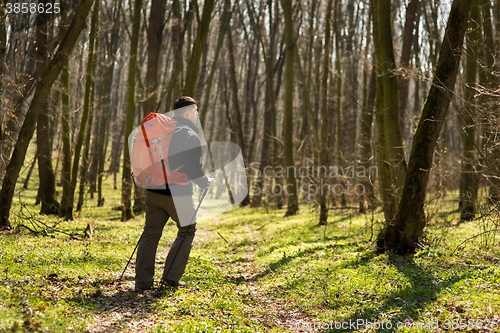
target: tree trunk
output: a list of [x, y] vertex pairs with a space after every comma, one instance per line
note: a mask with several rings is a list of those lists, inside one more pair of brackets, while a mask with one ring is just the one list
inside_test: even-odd
[[[57, 214], [59, 210], [59, 202], [57, 201], [54, 170], [53, 172], [52, 161], [50, 126], [50, 111], [48, 95], [42, 103], [41, 109], [38, 117], [37, 128], [37, 155], [39, 174], [39, 190], [41, 205], [41, 213], [46, 215], [53, 214]], [[35, 76], [40, 81], [47, 67], [48, 57], [48, 45], [53, 42], [48, 39], [48, 26], [50, 23], [50, 15], [45, 13], [39, 13], [36, 17], [36, 38], [37, 50], [36, 52], [37, 64]]]
[[[0, 6], [0, 102], [3, 101], [3, 94], [4, 90], [3, 87], [5, 64], [5, 58], [7, 49], [6, 46], [7, 39], [6, 20], [6, 15], [5, 11], [4, 6]], [[0, 144], [4, 143], [3, 142], [3, 119], [4, 111], [0, 110], [0, 126]], [[0, 160], [0, 170], [2, 169], [3, 161]], [[2, 107], [0, 103], [0, 108]]]
[[73, 164], [72, 162], [71, 183], [69, 190], [69, 196], [68, 194], [66, 209], [62, 212], [66, 220], [73, 220], [73, 210], [74, 198], [78, 176], [78, 171], [80, 164], [81, 151], [86, 130], [88, 119], [90, 103], [90, 97], [92, 82], [92, 78], [94, 62], [94, 48], [98, 18], [99, 5], [99, 1], [96, 1], [94, 5], [89, 38], [89, 47], [86, 74], [86, 79], [84, 99], [84, 104], [82, 117], [76, 145], [75, 146]]
[[469, 30], [467, 34], [467, 51], [466, 74], [465, 99], [465, 106], [463, 114], [464, 122], [462, 173], [461, 180], [461, 192], [460, 196], [461, 200], [460, 206], [462, 210], [460, 219], [469, 221], [475, 218], [476, 210], [476, 205], [478, 190], [478, 185], [477, 162], [475, 136], [476, 138], [476, 124], [474, 120], [476, 98], [474, 97], [476, 90], [477, 64], [479, 57], [479, 46], [481, 30], [479, 0], [474, 0], [470, 11]]
[[163, 0], [152, 0], [147, 35], [148, 46], [147, 53], [148, 60], [147, 62], [146, 85], [145, 89], [146, 96], [144, 104], [143, 114], [144, 118], [148, 114], [155, 111], [157, 97], [158, 77], [158, 72], [160, 53], [162, 47], [163, 33], [163, 24], [165, 17], [165, 12], [166, 2]]
[[89, 114], [88, 127], [86, 131], [85, 141], [83, 146], [84, 148], [83, 156], [82, 156], [80, 168], [80, 182], [79, 193], [76, 211], [80, 212], [83, 206], [86, 186], [87, 182], [87, 174], [89, 166], [89, 156], [91, 140], [91, 134], [93, 131], [93, 126], [95, 103], [95, 81], [94, 83], [95, 71], [92, 76], [92, 84], [90, 100], [90, 107]]
[[244, 133], [241, 113], [241, 109], [238, 96], [238, 84], [236, 80], [236, 75], [235, 52], [232, 37], [231, 28], [227, 32], [228, 55], [229, 57], [229, 76], [233, 106], [233, 111], [231, 119], [232, 129], [233, 133], [236, 138], [236, 142], [241, 149], [243, 158], [246, 158], [246, 145], [243, 134]]
[[219, 27], [219, 33], [210, 71], [209, 77], [207, 82], [205, 86], [205, 94], [203, 106], [200, 115], [200, 122], [202, 129], [205, 125], [206, 117], [209, 104], [211, 97], [210, 95], [214, 77], [217, 69], [217, 65], [220, 52], [224, 39], [231, 17], [230, 8], [231, 4], [231, 0], [224, 0], [224, 11], [221, 17]]
[[126, 221], [134, 217], [134, 213], [131, 204], [132, 184], [130, 158], [128, 143], [128, 137], [132, 131], [133, 127], [135, 112], [135, 96], [136, 78], [137, 60], [140, 25], [142, 4], [142, 0], [135, 0], [132, 33], [129, 62], [128, 77], [127, 102], [126, 112], [125, 131], [123, 151], [123, 163], [122, 186], [122, 215], [121, 220]]
[[[0, 142], [0, 181], [3, 181], [9, 159], [19, 136], [20, 127], [24, 120], [25, 114], [24, 103], [31, 95], [32, 89], [35, 85], [35, 81], [33, 78], [35, 74], [36, 60], [36, 44], [31, 42], [26, 55], [27, 60], [24, 67], [24, 73], [23, 77], [24, 81], [21, 85], [24, 85], [20, 94], [13, 94], [13, 101], [12, 106], [8, 104], [8, 107], [12, 108], [14, 112], [6, 112], [5, 122], [3, 133], [3, 142]], [[16, 43], [12, 41], [10, 48], [17, 48]], [[8, 60], [12, 60], [15, 66], [14, 56], [12, 55]], [[15, 50], [9, 53], [15, 54]], [[20, 80], [14, 79], [14, 81], [22, 81]], [[3, 101], [6, 101], [5, 96]]]
[[252, 206], [257, 207], [261, 205], [262, 201], [262, 195], [268, 185], [264, 183], [264, 170], [270, 163], [273, 157], [270, 153], [274, 139], [272, 133], [273, 116], [275, 118], [275, 102], [274, 79], [274, 74], [273, 70], [275, 65], [275, 40], [274, 27], [276, 23], [273, 17], [273, 0], [268, 0], [269, 25], [270, 39], [267, 52], [263, 39], [262, 32], [254, 17], [254, 10], [249, 1], [246, 2], [252, 26], [256, 32], [261, 46], [264, 58], [266, 78], [265, 106], [264, 113], [264, 130], [262, 148], [261, 152], [259, 170], [260, 175], [255, 186], [258, 190], [252, 199]]
[[[325, 166], [326, 170], [329, 168], [330, 154], [331, 149], [330, 144], [331, 128], [332, 126], [331, 122], [332, 118], [327, 109], [328, 99], [327, 93], [330, 58], [330, 21], [333, 4], [333, 0], [328, 0], [325, 22], [325, 47], [323, 63], [323, 72], [321, 88], [321, 117], [322, 121], [321, 136], [321, 144], [320, 151], [319, 166]], [[329, 207], [328, 206], [329, 191], [325, 191], [328, 179], [328, 171], [325, 171], [324, 176], [320, 174], [319, 177], [319, 184], [317, 184], [319, 191], [319, 198], [320, 212], [319, 225], [327, 225]]]
[[395, 74], [396, 67], [393, 49], [391, 19], [391, 0], [374, 0], [373, 14], [374, 24], [374, 46], [379, 78], [377, 79], [376, 96], [377, 100], [376, 104], [377, 134], [377, 143], [379, 151], [377, 162], [380, 173], [381, 189], [385, 193], [383, 197], [384, 203], [384, 212], [386, 223], [390, 222], [396, 211], [406, 172], [406, 164], [399, 120], [398, 83]]
[[360, 198], [360, 212], [365, 214], [364, 201], [367, 200], [369, 207], [373, 209], [375, 204], [374, 188], [371, 170], [370, 171], [372, 156], [372, 130], [376, 92], [376, 69], [374, 65], [370, 78], [370, 81], [367, 90], [368, 95], [366, 100], [363, 101], [364, 104], [362, 113], [361, 128], [360, 141], [361, 149], [360, 153], [361, 157], [359, 163], [365, 172], [365, 176], [361, 183], [363, 184], [364, 193]]
[[[180, 29], [180, 23], [175, 28], [173, 32], [173, 39], [176, 39], [174, 44], [176, 48], [171, 74], [169, 84], [166, 90], [163, 94], [159, 105], [161, 105], [166, 96], [166, 109], [168, 110], [172, 107], [173, 99], [174, 89], [178, 82], [179, 68], [182, 64], [182, 52], [184, 44], [184, 37], [186, 33], [188, 27], [191, 23], [194, 14], [193, 6], [194, 8], [194, 0], [191, 0], [189, 10], [185, 14], [182, 26], [182, 30], [178, 34], [176, 29]], [[174, 21], [176, 17], [180, 21], [180, 18], [176, 9], [179, 5], [178, 0], [174, 0], [173, 2]]]
[[[147, 53], [147, 65], [146, 76], [145, 99], [142, 117], [144, 118], [146, 115], [156, 110], [156, 106], [158, 83], [158, 72], [160, 53], [162, 48], [163, 32], [163, 23], [165, 19], [165, 12], [166, 2], [161, 0], [152, 0], [149, 21], [149, 25], [147, 31], [147, 40], [148, 44]], [[146, 190], [142, 188], [135, 186], [135, 197], [133, 209], [137, 213], [145, 210], [145, 202]]]
[[204, 2], [202, 15], [201, 22], [199, 22], [197, 29], [197, 35], [195, 41], [187, 67], [186, 79], [183, 91], [183, 95], [188, 96], [193, 96], [195, 89], [199, 71], [200, 61], [207, 38], [212, 17], [212, 13], [214, 6], [214, 0], [206, 0]]
[[74, 15], [72, 22], [56, 53], [50, 62], [41, 80], [37, 83], [35, 93], [27, 113], [15, 148], [6, 170], [6, 175], [3, 181], [0, 193], [0, 227], [6, 228], [10, 228], [9, 217], [16, 182], [19, 176], [20, 169], [23, 165], [29, 143], [33, 135], [38, 116], [45, 100], [48, 95], [52, 85], [59, 75], [61, 71], [64, 61], [68, 56], [75, 44], [78, 37], [85, 26], [86, 18], [94, 0], [82, 0], [79, 4]]
[[[495, 71], [498, 73], [500, 66], [494, 62], [498, 56], [500, 48], [498, 46], [499, 40], [494, 38], [492, 24], [490, 0], [482, 0], [484, 43], [483, 47], [485, 67], [484, 65], [486, 80], [486, 88], [492, 93], [500, 84], [500, 79], [495, 76]], [[500, 149], [498, 135], [499, 128], [491, 125], [491, 119], [484, 120], [490, 123], [488, 127], [490, 132], [485, 135], [488, 141], [486, 149], [488, 164], [490, 167], [489, 173], [494, 177], [489, 178], [490, 182], [489, 195], [489, 202], [493, 204], [500, 202]], [[497, 95], [493, 94], [486, 97], [487, 114], [498, 123], [500, 119], [500, 100]], [[500, 36], [500, 31], [497, 31], [499, 38]], [[495, 10], [500, 11], [497, 7]]]
[[372, 32], [372, 23], [373, 3], [371, 0], [369, 9], [367, 26], [366, 43], [364, 55], [363, 82], [363, 92], [361, 122], [360, 136], [359, 141], [360, 146], [359, 165], [365, 170], [365, 176], [360, 182], [363, 187], [364, 193], [359, 196], [359, 209], [360, 213], [366, 213], [365, 200], [367, 200], [370, 208], [374, 209], [375, 200], [374, 193], [373, 180], [371, 177], [370, 167], [372, 158], [372, 135], [373, 115], [376, 93], [376, 67], [372, 65], [369, 83], [368, 80], [368, 57], [370, 48]]
[[[70, 106], [70, 99], [69, 94], [70, 90], [69, 59], [65, 59], [61, 73], [60, 82], [62, 97], [61, 127], [62, 135], [62, 171], [61, 175], [62, 191], [62, 196], [59, 214], [63, 218], [67, 207], [67, 206], [71, 183], [71, 148], [70, 125], [70, 114], [69, 110]], [[61, 15], [60, 35], [63, 39], [67, 31], [67, 18], [66, 14]]]
[[406, 20], [403, 35], [403, 43], [400, 61], [401, 72], [398, 76], [399, 94], [399, 118], [401, 130], [401, 134], [403, 138], [406, 138], [406, 123], [405, 118], [407, 106], [407, 102], [409, 93], [409, 78], [412, 76], [407, 74], [410, 66], [410, 62], [412, 45], [414, 39], [413, 34], [415, 24], [415, 20], [418, 8], [419, 0], [409, 0], [409, 2], [406, 11]]
[[[346, 122], [343, 116], [342, 97], [342, 86], [341, 55], [341, 51], [343, 47], [342, 43], [341, 28], [339, 25], [339, 21], [341, 18], [341, 4], [339, 4], [339, 0], [335, 0], [335, 9], [333, 25], [333, 31], [335, 38], [335, 65], [336, 81], [335, 86], [336, 90], [336, 94], [335, 98], [337, 111], [336, 119], [337, 123], [336, 126], [337, 146], [338, 166], [342, 168], [346, 167], [347, 163], [345, 147], [345, 141], [343, 133], [343, 126]], [[342, 191], [341, 198], [341, 205], [346, 207], [346, 197], [344, 191]], [[344, 185], [344, 179], [340, 178], [341, 185]]]
[[102, 117], [101, 124], [102, 128], [99, 146], [99, 157], [100, 155], [98, 170], [97, 190], [98, 192], [98, 207], [104, 206], [104, 200], [102, 191], [102, 187], [104, 171], [104, 164], [105, 160], [107, 143], [110, 132], [108, 121], [108, 115], [111, 104], [111, 94], [114, 75], [115, 59], [115, 55], [118, 49], [119, 29], [118, 20], [119, 18], [118, 9], [116, 9], [113, 21], [113, 26], [111, 34], [111, 40], [108, 47], [108, 55], [106, 65], [106, 71], [103, 88], [104, 90], [102, 96]]
[[[285, 43], [286, 47], [285, 62], [285, 86], [284, 109], [283, 132], [283, 139], [285, 163], [287, 172], [286, 183], [283, 189], [287, 197], [287, 211], [285, 216], [297, 215], [299, 209], [298, 204], [297, 190], [295, 174], [293, 135], [293, 104], [294, 82], [294, 50], [295, 46], [292, 13], [292, 5], [291, 1], [282, 0], [282, 5], [284, 13], [285, 25]], [[290, 173], [288, 171], [290, 167]]]
[[440, 131], [445, 120], [446, 111], [450, 102], [449, 94], [453, 92], [459, 67], [464, 37], [472, 0], [454, 0], [451, 9], [446, 29], [434, 78], [421, 115], [413, 141], [407, 172], [400, 202], [395, 218], [379, 233], [377, 241], [377, 251], [381, 253], [388, 251], [394, 251], [402, 254], [413, 253], [416, 249], [421, 238], [423, 230], [426, 224], [424, 207], [426, 192], [434, 151]]

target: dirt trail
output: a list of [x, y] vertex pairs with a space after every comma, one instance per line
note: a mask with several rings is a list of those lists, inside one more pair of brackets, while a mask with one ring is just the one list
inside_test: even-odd
[[[236, 279], [242, 282], [238, 285], [241, 295], [252, 300], [258, 304], [259, 313], [254, 313], [252, 319], [258, 324], [268, 328], [274, 328], [278, 327], [293, 332], [314, 332], [311, 330], [300, 329], [315, 320], [307, 315], [307, 314], [293, 307], [293, 303], [288, 299], [273, 295], [272, 291], [266, 291], [259, 282], [264, 272], [258, 268], [255, 262], [255, 254], [258, 249], [258, 241], [257, 243], [245, 246], [246, 251], [243, 257], [236, 262], [226, 263], [224, 268], [235, 273]], [[246, 226], [246, 234], [248, 239], [262, 239], [263, 236], [259, 230], [254, 230]]]
[[[124, 331], [143, 332], [154, 327], [163, 321], [158, 320], [151, 305], [157, 298], [154, 293], [149, 291], [141, 294], [134, 292], [134, 282], [132, 277], [134, 266], [130, 265], [125, 275], [126, 281], [118, 281], [100, 286], [97, 295], [90, 295], [89, 299], [94, 303], [97, 312], [94, 316], [94, 323], [88, 326], [85, 331], [90, 333], [97, 332], [117, 332]], [[258, 281], [263, 272], [259, 270], [255, 262], [255, 253], [258, 248], [257, 244], [245, 245], [245, 254], [237, 260], [218, 265], [223, 269], [232, 272], [233, 279], [237, 281], [235, 285], [240, 296], [254, 304], [255, 311], [250, 312], [249, 319], [256, 323], [269, 329], [274, 328], [279, 330], [295, 332], [313, 332], [312, 330], [300, 329], [314, 320], [305, 313], [293, 308], [293, 304], [287, 299], [272, 295], [272, 291], [266, 291]], [[198, 229], [197, 236], [198, 240], [203, 242], [211, 238], [212, 233]], [[249, 239], [260, 239], [260, 233], [248, 227], [247, 234]], [[165, 258], [169, 248], [158, 248], [157, 260]], [[161, 266], [162, 262], [156, 261]], [[176, 301], [174, 295], [172, 301]]]

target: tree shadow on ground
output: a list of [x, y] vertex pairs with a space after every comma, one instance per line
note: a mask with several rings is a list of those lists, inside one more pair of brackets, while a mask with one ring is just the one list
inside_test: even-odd
[[[94, 313], [94, 325], [98, 327], [88, 329], [85, 331], [114, 332], [129, 327], [131, 323], [145, 321], [154, 311], [152, 306], [158, 299], [158, 295], [153, 291], [147, 291], [140, 293], [135, 291], [128, 286], [122, 286], [120, 280], [114, 280], [105, 279], [96, 281], [92, 285], [100, 285], [94, 292], [72, 297], [65, 298], [65, 302], [84, 308], [89, 312]], [[175, 289], [159, 296], [167, 297], [176, 292]]]
[[[423, 324], [435, 324], [420, 318], [416, 318], [421, 310], [431, 303], [437, 300], [437, 295], [443, 290], [464, 279], [468, 278], [472, 274], [469, 272], [453, 276], [439, 282], [431, 269], [423, 268], [416, 263], [412, 257], [398, 257], [394, 255], [389, 255], [389, 264], [395, 268], [409, 280], [411, 286], [405, 287], [398, 286], [396, 290], [383, 297], [372, 295], [366, 296], [372, 299], [368, 304], [349, 316], [343, 318], [343, 323], [365, 323], [377, 323], [382, 324], [382, 320], [378, 315], [395, 313], [388, 321], [384, 320], [385, 325], [379, 328], [375, 327], [375, 332], [392, 332], [396, 330], [399, 323], [406, 324], [404, 323], [420, 322]], [[368, 265], [369, 261], [363, 260], [356, 260], [349, 263], [353, 265]], [[349, 329], [327, 329], [322, 332], [330, 332], [353, 331], [351, 325]], [[360, 325], [355, 328], [357, 330], [363, 330], [368, 327]], [[400, 309], [404, 310], [411, 315], [407, 317]], [[389, 325], [393, 329], [388, 329]]]

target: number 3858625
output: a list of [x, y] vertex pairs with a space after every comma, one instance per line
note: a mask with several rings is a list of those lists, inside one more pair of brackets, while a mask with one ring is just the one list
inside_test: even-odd
[[7, 2], [5, 5], [5, 10], [8, 15], [12, 13], [17, 14], [27, 14], [29, 13], [34, 14], [38, 14], [43, 13], [50, 14], [54, 13], [57, 14], [61, 11], [60, 7], [60, 3], [43, 3], [29, 2], [13, 3]]

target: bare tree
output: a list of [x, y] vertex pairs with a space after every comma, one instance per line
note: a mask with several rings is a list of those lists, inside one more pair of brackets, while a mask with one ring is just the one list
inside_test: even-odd
[[426, 224], [424, 209], [425, 198], [434, 152], [439, 134], [443, 125], [450, 100], [449, 93], [453, 91], [459, 67], [464, 37], [472, 0], [454, 0], [451, 9], [439, 57], [433, 82], [428, 94], [415, 134], [409, 159], [408, 170], [406, 175], [399, 206], [395, 216], [378, 235], [377, 244], [377, 252], [392, 251], [400, 253], [411, 253], [416, 250]]
[[283, 139], [285, 163], [287, 171], [286, 184], [283, 188], [287, 196], [287, 211], [285, 216], [289, 216], [297, 214], [299, 208], [298, 204], [297, 187], [295, 175], [294, 150], [293, 141], [293, 104], [294, 82], [294, 50], [295, 46], [292, 13], [292, 5], [290, 1], [282, 0], [282, 4], [285, 21], [285, 41], [286, 45], [285, 66], [285, 86], [284, 109], [283, 134]]
[[126, 221], [134, 217], [134, 213], [131, 204], [131, 196], [132, 186], [130, 158], [127, 136], [132, 133], [135, 113], [135, 99], [136, 77], [137, 62], [138, 48], [141, 18], [142, 0], [136, 0], [134, 6], [132, 33], [130, 48], [128, 76], [127, 101], [127, 107], [125, 127], [125, 136], [123, 150], [123, 163], [122, 186], [122, 221]]
[[68, 30], [56, 52], [49, 64], [42, 78], [36, 85], [36, 90], [20, 132], [19, 139], [14, 150], [6, 170], [6, 175], [4, 178], [0, 192], [0, 227], [6, 228], [10, 228], [9, 218], [15, 186], [22, 166], [25, 158], [29, 143], [33, 135], [36, 123], [44, 101], [49, 93], [52, 85], [59, 75], [63, 66], [64, 61], [69, 55], [75, 44], [78, 37], [85, 26], [85, 22], [90, 9], [94, 0], [82, 0], [79, 4]]

